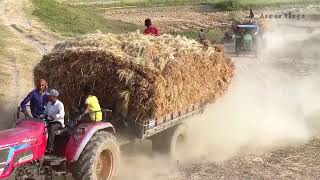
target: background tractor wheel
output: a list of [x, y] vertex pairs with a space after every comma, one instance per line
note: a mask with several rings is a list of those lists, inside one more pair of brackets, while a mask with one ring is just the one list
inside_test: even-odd
[[167, 154], [172, 159], [179, 159], [179, 158], [185, 149], [184, 147], [186, 146], [188, 137], [187, 132], [187, 127], [182, 124], [175, 127], [173, 127], [159, 134], [152, 137], [152, 148], [154, 152], [163, 154]]
[[116, 174], [119, 165], [120, 159], [120, 152], [119, 147], [116, 141], [116, 139], [112, 134], [108, 132], [100, 131], [95, 134], [86, 146], [79, 158], [79, 159], [75, 165], [74, 171], [73, 175], [75, 179], [80, 180], [110, 180], [114, 174]]

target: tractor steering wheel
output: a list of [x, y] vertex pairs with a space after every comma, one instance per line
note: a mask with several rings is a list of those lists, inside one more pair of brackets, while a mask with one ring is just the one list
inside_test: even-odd
[[54, 118], [52, 116], [46, 115], [43, 117], [39, 117], [39, 119], [43, 120], [43, 121], [47, 123], [45, 124], [47, 124], [54, 120]]

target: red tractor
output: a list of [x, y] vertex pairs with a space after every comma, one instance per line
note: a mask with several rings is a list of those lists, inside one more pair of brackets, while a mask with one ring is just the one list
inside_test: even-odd
[[[73, 177], [78, 180], [109, 180], [115, 173], [118, 167], [120, 154], [118, 145], [114, 136], [115, 130], [112, 124], [108, 122], [84, 123], [79, 123], [84, 116], [80, 116], [77, 120], [71, 122], [64, 128], [56, 131], [57, 136], [54, 150], [54, 154], [47, 155], [46, 152], [47, 139], [48, 135], [46, 126], [47, 122], [43, 120], [31, 118], [18, 119], [15, 128], [10, 129], [0, 132], [0, 179], [5, 179], [13, 176], [16, 180], [45, 179], [51, 179], [55, 176], [65, 176], [65, 180], [68, 173], [72, 173]], [[105, 115], [111, 110], [103, 110]]]
[[[13, 176], [17, 180], [34, 180], [51, 179], [56, 176], [62, 176], [66, 179], [67, 174], [71, 173], [76, 180], [109, 180], [115, 175], [119, 165], [120, 157], [120, 150], [119, 146], [124, 146], [136, 141], [148, 140], [152, 140], [152, 150], [157, 153], [166, 154], [171, 158], [176, 159], [178, 158], [179, 151], [185, 149], [184, 145], [188, 138], [187, 131], [188, 127], [184, 122], [193, 116], [204, 112], [204, 105], [198, 104], [194, 104], [189, 107], [180, 111], [169, 113], [165, 116], [160, 118], [141, 121], [127, 122], [127, 126], [123, 121], [116, 118], [111, 118], [112, 110], [102, 110], [103, 114], [103, 118], [102, 122], [94, 122], [86, 123], [87, 118], [87, 114], [69, 119], [76, 119], [73, 121], [65, 122], [66, 127], [55, 132], [56, 136], [54, 148], [54, 154], [46, 155], [46, 148], [48, 136], [46, 125], [50, 123], [42, 119], [27, 118], [19, 119], [20, 111], [18, 111], [16, 127], [5, 131], [0, 131], [0, 179], [5, 179]], [[76, 117], [78, 115], [71, 115]]]

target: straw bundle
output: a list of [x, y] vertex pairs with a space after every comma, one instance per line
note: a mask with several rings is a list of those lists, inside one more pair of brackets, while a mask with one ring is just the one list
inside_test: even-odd
[[116, 117], [121, 115], [130, 119], [141, 121], [152, 118], [163, 116], [171, 112], [182, 110], [195, 103], [206, 103], [215, 101], [218, 97], [224, 94], [233, 77], [234, 71], [234, 66], [230, 59], [223, 54], [223, 50], [215, 51], [215, 47], [210, 47], [206, 50], [203, 50], [203, 46], [194, 40], [178, 36], [164, 35], [157, 37], [143, 35], [138, 32], [120, 35], [110, 34], [91, 34], [72, 41], [67, 41], [59, 44], [54, 47], [51, 53], [43, 57], [42, 61], [35, 67], [34, 72], [35, 79], [44, 78], [48, 80], [50, 86], [59, 90], [61, 95], [60, 98], [65, 105], [67, 110], [77, 105], [80, 97], [80, 89], [85, 85], [91, 85], [94, 93], [98, 98], [102, 107], [114, 109]]

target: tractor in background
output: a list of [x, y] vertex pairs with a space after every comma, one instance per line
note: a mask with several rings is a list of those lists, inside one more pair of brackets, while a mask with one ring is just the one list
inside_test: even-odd
[[254, 24], [239, 24], [238, 26], [237, 24], [237, 29], [235, 33], [234, 43], [235, 51], [236, 55], [239, 56], [241, 51], [242, 52], [249, 53], [253, 53], [257, 58], [258, 54], [258, 42], [259, 38], [258, 33], [258, 26]]

